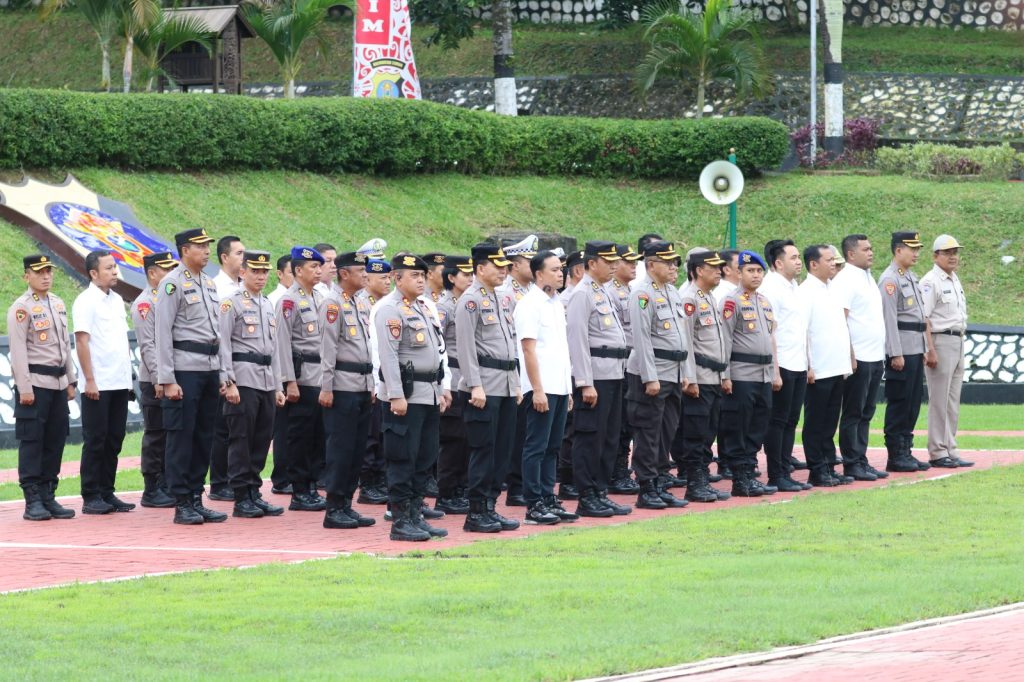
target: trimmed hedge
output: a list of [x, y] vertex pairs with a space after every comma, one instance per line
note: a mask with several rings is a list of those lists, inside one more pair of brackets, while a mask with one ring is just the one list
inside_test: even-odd
[[763, 118], [710, 119], [698, 121], [651, 121], [541, 117], [510, 118], [426, 102], [332, 98], [271, 101], [239, 96], [171, 95], [124, 95], [12, 89], [0, 91], [0, 168], [70, 168], [95, 166], [183, 170], [246, 169], [294, 169], [388, 175], [446, 171], [497, 174], [548, 174], [650, 178], [692, 178], [710, 161], [725, 157], [730, 147], [737, 147], [740, 167], [747, 172], [779, 166], [788, 149], [788, 133], [782, 124]]

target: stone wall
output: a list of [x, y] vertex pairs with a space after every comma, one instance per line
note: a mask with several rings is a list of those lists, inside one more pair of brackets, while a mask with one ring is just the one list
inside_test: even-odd
[[[1021, 30], [1024, 0], [845, 0], [846, 23], [865, 26], [877, 25], [892, 26], [939, 26], [973, 28], [995, 28], [1009, 30]], [[605, 20], [605, 0], [514, 0], [514, 14], [519, 22], [586, 24]], [[784, 0], [736, 0], [735, 4], [749, 9], [760, 19], [774, 22], [783, 20], [786, 16]], [[809, 0], [796, 0], [795, 6], [802, 23], [806, 22]], [[698, 12], [704, 4], [698, 1], [689, 1], [688, 6]], [[489, 19], [489, 11], [483, 11], [482, 16]]]

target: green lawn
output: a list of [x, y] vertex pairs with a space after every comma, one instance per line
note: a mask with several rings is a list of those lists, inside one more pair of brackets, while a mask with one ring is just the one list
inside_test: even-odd
[[303, 675], [402, 680], [506, 680], [571, 679], [630, 671], [786, 645], [1024, 600], [1019, 568], [1024, 560], [1024, 468], [1012, 466], [913, 485], [899, 485], [837, 495], [809, 494], [785, 504], [764, 504], [712, 513], [681, 515], [627, 525], [565, 530], [518, 540], [491, 541], [439, 552], [424, 548], [397, 559], [354, 556], [293, 566], [274, 565], [61, 588], [0, 596], [0, 619], [5, 625], [0, 654], [11, 679], [52, 679], [100, 669], [108, 677], [233, 679], [258, 673], [270, 679]]
[[[168, 239], [184, 226], [206, 226], [213, 235], [240, 234], [248, 247], [268, 249], [276, 256], [295, 244], [326, 240], [343, 249], [354, 249], [374, 235], [387, 238], [389, 254], [399, 249], [467, 252], [473, 243], [498, 231], [553, 232], [576, 236], [581, 246], [586, 239], [603, 238], [632, 242], [643, 232], [657, 232], [676, 241], [681, 251], [695, 245], [722, 246], [727, 211], [703, 200], [694, 182], [542, 177], [478, 177], [450, 174], [390, 178], [286, 172], [188, 173], [136, 173], [105, 169], [81, 169], [73, 172], [86, 186], [106, 196], [132, 205], [141, 221]], [[1019, 185], [1006, 182], [947, 184], [901, 177], [790, 174], [751, 178], [739, 203], [740, 244], [760, 250], [768, 238], [791, 237], [800, 245], [821, 241], [837, 244], [846, 233], [868, 233], [876, 247], [876, 274], [886, 267], [890, 231], [906, 228], [920, 229], [926, 243], [942, 232], [951, 232], [965, 245], [961, 276], [967, 293], [972, 322], [1024, 325], [1024, 308], [1006, 302], [1024, 298], [1024, 206]], [[5, 273], [19, 272], [24, 243], [0, 240], [0, 265]], [[0, 278], [0, 300], [10, 301], [24, 289], [17, 277]], [[1017, 261], [1006, 267], [999, 263], [999, 255], [1013, 255]], [[930, 265], [922, 262], [917, 269], [922, 274]], [[71, 301], [75, 291], [61, 292]]]
[[[878, 71], [933, 73], [970, 73], [1017, 76], [1024, 70], [1024, 36], [1016, 32], [905, 28], [864, 28], [847, 26], [844, 31], [844, 66], [849, 72]], [[0, 86], [99, 88], [100, 53], [97, 41], [83, 18], [77, 12], [66, 12], [43, 24], [34, 11], [0, 11], [0, 31], [7, 38], [0, 47]], [[517, 23], [514, 33], [515, 67], [518, 75], [597, 74], [630, 73], [644, 54], [638, 25], [616, 31], [602, 30], [595, 26], [535, 26]], [[428, 27], [413, 26], [414, 46], [418, 68], [424, 78], [434, 78], [493, 75], [492, 33], [486, 24], [457, 52], [425, 47], [423, 40], [433, 31]], [[330, 53], [318, 55], [312, 42], [304, 51], [301, 81], [351, 81], [352, 27], [350, 20], [329, 23], [329, 41], [334, 47]], [[769, 26], [762, 26], [763, 40], [771, 68], [776, 71], [804, 71], [809, 63], [809, 38], [806, 30], [795, 34]], [[256, 38], [243, 43], [243, 75], [247, 82], [280, 82], [279, 70], [268, 48]], [[115, 41], [112, 67], [115, 90], [121, 84], [121, 45]]]

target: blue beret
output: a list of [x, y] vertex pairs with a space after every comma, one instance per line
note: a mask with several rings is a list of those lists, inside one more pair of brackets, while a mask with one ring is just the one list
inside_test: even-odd
[[366, 273], [382, 274], [391, 272], [392, 268], [390, 263], [388, 261], [377, 259], [371, 259], [366, 262]]
[[762, 256], [754, 251], [748, 250], [742, 250], [738, 257], [738, 266], [741, 270], [744, 265], [756, 263], [761, 266], [764, 270], [768, 269]]
[[316, 250], [310, 247], [296, 246], [291, 249], [291, 256], [293, 263], [305, 261], [314, 261], [324, 265], [325, 260], [322, 255]]

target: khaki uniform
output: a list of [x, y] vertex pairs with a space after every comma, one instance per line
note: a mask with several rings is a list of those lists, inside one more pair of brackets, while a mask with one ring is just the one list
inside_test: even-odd
[[[514, 396], [519, 389], [519, 376], [517, 366], [517, 352], [512, 299], [512, 294], [499, 295], [496, 291], [489, 292], [475, 278], [456, 306], [456, 337], [458, 346], [462, 351], [460, 358], [461, 377], [459, 387], [461, 391], [469, 392], [473, 387], [480, 386], [488, 396]], [[503, 367], [489, 366], [504, 363]]]
[[932, 339], [937, 358], [937, 367], [925, 367], [929, 399], [928, 414], [928, 451], [931, 461], [947, 457], [960, 459], [956, 438], [962, 385], [965, 366], [964, 347], [968, 316], [966, 299], [960, 280], [955, 272], [948, 274], [936, 265], [920, 279], [923, 312], [931, 325]]
[[711, 292], [705, 292], [699, 289], [691, 282], [681, 288], [680, 295], [684, 310], [687, 316], [694, 358], [696, 383], [703, 385], [720, 386], [728, 359], [722, 325], [723, 321], [720, 309]]
[[627, 347], [632, 347], [633, 343], [630, 314], [629, 301], [631, 291], [630, 287], [619, 282], [614, 278], [605, 284], [605, 290], [612, 305], [616, 311], [623, 329]]
[[[156, 307], [156, 356], [157, 384], [176, 384], [175, 371], [220, 371], [218, 346], [220, 338], [218, 316], [219, 301], [213, 280], [204, 274], [194, 275], [185, 265], [179, 265], [162, 280], [158, 289]], [[209, 346], [212, 354], [176, 347], [182, 343], [189, 344], [195, 343]]]
[[277, 347], [283, 382], [295, 381], [299, 386], [315, 387], [319, 389], [321, 381], [320, 338], [320, 309], [322, 298], [318, 291], [305, 291], [296, 282], [279, 301], [277, 306], [278, 342]]
[[369, 339], [369, 323], [370, 303], [364, 298], [350, 297], [335, 286], [321, 306], [320, 323], [323, 333], [320, 352], [322, 363], [321, 391], [326, 392], [338, 391], [357, 392], [371, 392], [374, 386]]
[[274, 311], [267, 298], [261, 293], [254, 296], [244, 287], [220, 304], [220, 316], [222, 380], [230, 381], [240, 386], [262, 391], [279, 391], [281, 384], [281, 371], [277, 348], [277, 322]]
[[[913, 431], [919, 416], [923, 393], [924, 371], [923, 354], [926, 348], [926, 326], [920, 289], [915, 274], [899, 267], [893, 261], [880, 277], [878, 284], [881, 295], [886, 336], [885, 341], [886, 364], [884, 369], [886, 405], [884, 425], [885, 441], [891, 464], [899, 452], [905, 451], [908, 455], [913, 443]], [[891, 366], [891, 358], [903, 357], [904, 367], [898, 371]]]
[[164, 471], [164, 460], [166, 444], [166, 435], [164, 430], [160, 401], [156, 398], [154, 386], [157, 382], [156, 339], [156, 317], [155, 312], [158, 295], [158, 288], [149, 288], [142, 291], [132, 304], [130, 309], [139, 355], [139, 366], [138, 375], [140, 391], [140, 402], [144, 423], [144, 432], [141, 447], [141, 471], [144, 476], [162, 476]]

